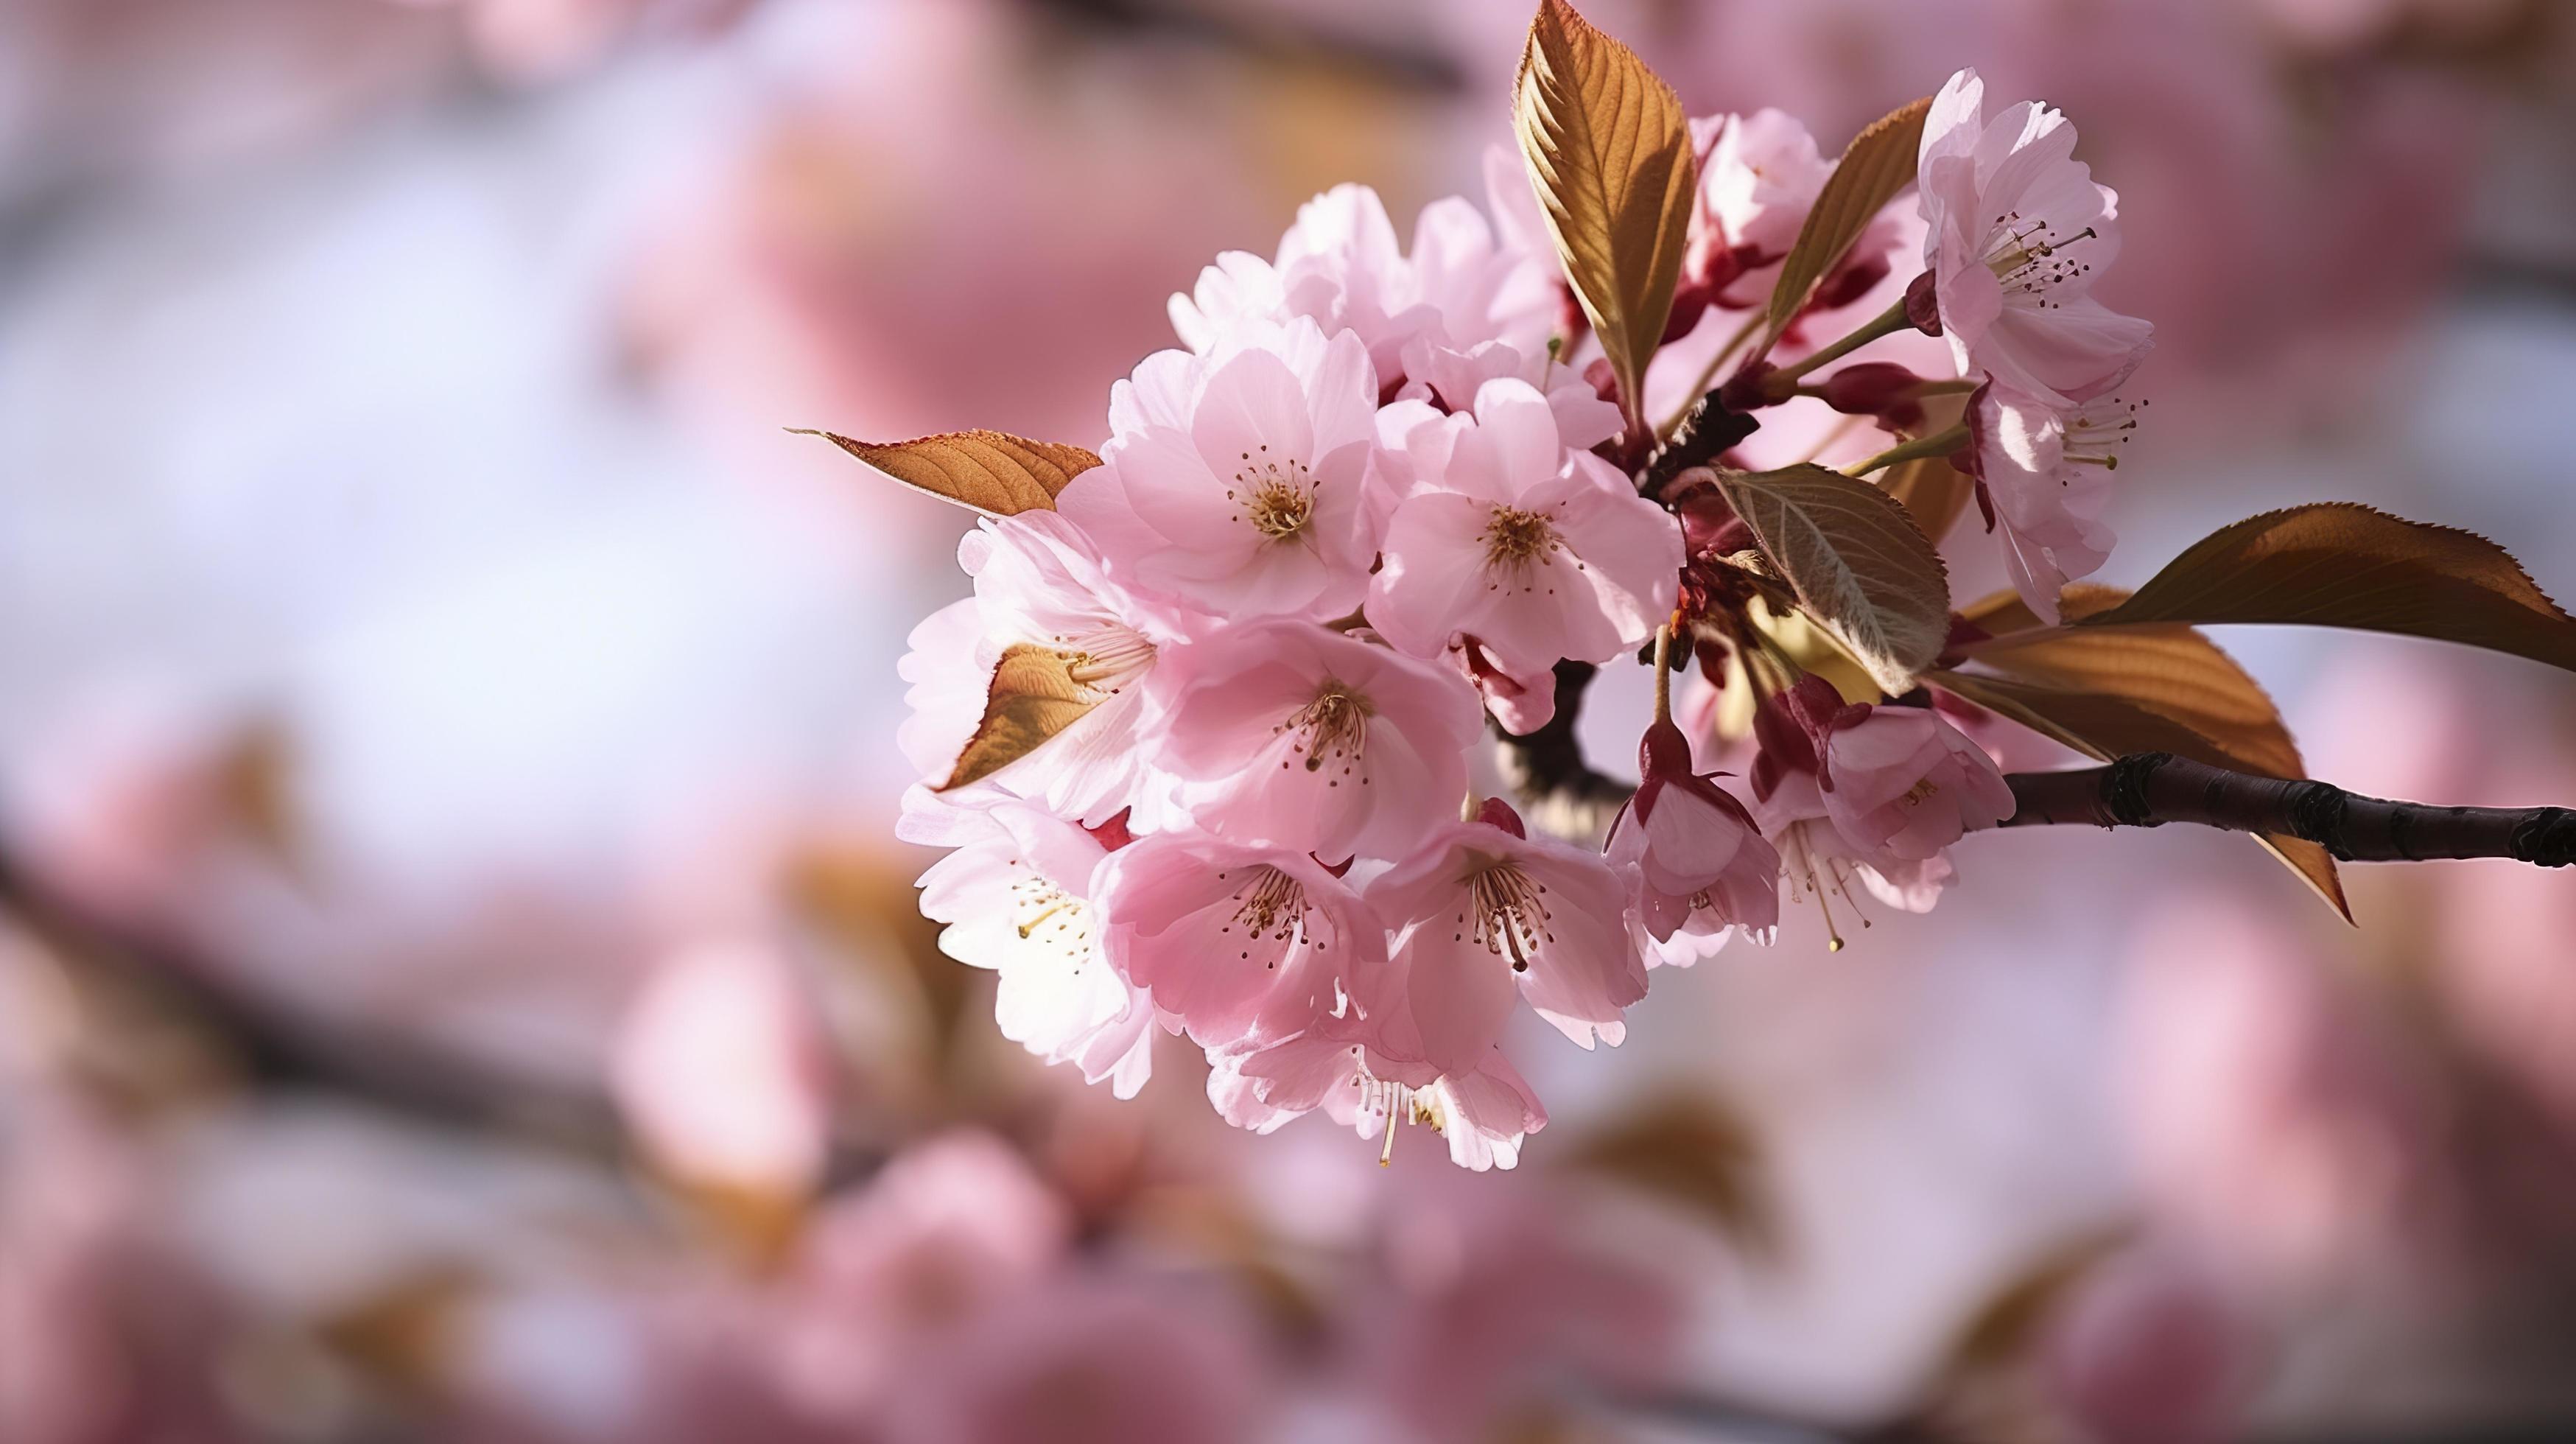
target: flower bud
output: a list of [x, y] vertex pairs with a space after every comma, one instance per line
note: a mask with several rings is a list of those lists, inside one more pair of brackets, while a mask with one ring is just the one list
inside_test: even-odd
[[1893, 427], [1912, 429], [1924, 420], [1918, 390], [1924, 380], [1906, 366], [1891, 362], [1868, 362], [1844, 367], [1825, 380], [1822, 397], [1837, 411], [1853, 415], [1879, 416]]

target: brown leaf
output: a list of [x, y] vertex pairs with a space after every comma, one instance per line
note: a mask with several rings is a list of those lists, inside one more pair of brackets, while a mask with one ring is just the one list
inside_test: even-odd
[[1515, 126], [1530, 175], [1571, 285], [1605, 349], [1632, 424], [1642, 424], [1642, 378], [1666, 327], [1681, 266], [1697, 180], [1697, 163], [1684, 112], [1672, 89], [1626, 46], [1597, 29], [1561, 0], [1542, 0], [1532, 23], [1516, 85]]
[[1561, 1162], [1677, 1203], [1702, 1216], [1752, 1254], [1776, 1257], [1782, 1242], [1775, 1206], [1764, 1186], [1761, 1142], [1747, 1121], [1701, 1092], [1677, 1092], [1641, 1107], [1622, 1110], [1615, 1123], [1582, 1139]]
[[1881, 487], [1908, 511], [1926, 537], [1937, 543], [1953, 528], [1973, 494], [1973, 480], [1941, 458], [1918, 458], [1890, 469], [1882, 476]]
[[320, 1319], [315, 1326], [316, 1339], [382, 1383], [408, 1393], [434, 1389], [450, 1370], [461, 1342], [460, 1331], [477, 1297], [487, 1290], [483, 1281], [455, 1266], [433, 1265], [395, 1278], [380, 1290]]
[[[2013, 588], [2002, 589], [1961, 609], [1961, 617], [1997, 639], [2013, 633], [2046, 627]], [[2123, 602], [2130, 593], [2118, 588], [2082, 581], [2068, 583], [2060, 594], [2061, 616], [2071, 623]]]
[[972, 784], [1028, 754], [1108, 699], [1111, 693], [1091, 687], [1074, 675], [1084, 657], [1029, 644], [1008, 647], [997, 665], [983, 717], [948, 778], [937, 790], [944, 791]]
[[[1932, 683], [2101, 760], [2157, 750], [2244, 772], [2283, 778], [2305, 777], [2303, 762], [2273, 703], [2256, 682], [2210, 640], [2185, 626], [2157, 626], [2098, 631], [2080, 627], [2023, 629], [1962, 648], [1963, 655], [1992, 674], [1944, 671]], [[2350, 915], [2333, 861], [2321, 846], [2298, 838], [2268, 835], [2258, 838], [2349, 920]], [[1962, 615], [2007, 613], [2020, 605], [1988, 598]], [[2086, 602], [2116, 598], [2108, 588], [2086, 588]]]
[[2084, 620], [2101, 627], [2157, 623], [2298, 623], [2401, 634], [2490, 648], [2576, 672], [2576, 625], [2504, 549], [2474, 533], [2404, 520], [2352, 503], [2321, 503], [2258, 515], [2225, 528], [2187, 549], [2121, 605]]
[[2097, 1265], [2129, 1241], [2135, 1229], [2123, 1226], [2104, 1228], [2078, 1235], [2040, 1253], [1976, 1308], [1954, 1333], [1937, 1377], [1950, 1385], [1965, 1383], [1984, 1372], [2027, 1362], [2054, 1314]]
[[1883, 206], [1915, 178], [1922, 132], [1931, 100], [1927, 96], [1888, 114], [1859, 133], [1849, 145], [1809, 213], [1774, 285], [1768, 313], [1768, 338], [1775, 340], [1788, 327], [1814, 288], [1842, 258]]
[[247, 723], [227, 741], [215, 758], [213, 784], [221, 814], [253, 848], [283, 871], [300, 878], [306, 874], [308, 859], [296, 789], [300, 760], [293, 736], [280, 720], [267, 716]]
[[1819, 466], [1803, 465], [1766, 473], [1716, 472], [1719, 488], [1797, 594], [1800, 603], [1892, 696], [1911, 689], [1915, 676], [1940, 656], [1948, 636], [1949, 608], [1945, 569], [1938, 553], [1901, 504], [1871, 484]]
[[1079, 446], [1033, 441], [996, 431], [972, 430], [891, 443], [867, 443], [824, 431], [798, 428], [792, 434], [819, 436], [903, 484], [997, 518], [1031, 510], [1053, 510], [1055, 499], [1075, 476], [1101, 464], [1099, 456]]

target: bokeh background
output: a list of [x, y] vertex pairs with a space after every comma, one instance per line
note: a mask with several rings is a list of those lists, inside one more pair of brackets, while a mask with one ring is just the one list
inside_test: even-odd
[[[987, 979], [937, 956], [909, 889], [926, 858], [892, 842], [903, 634], [956, 595], [960, 514], [877, 481], [789, 424], [888, 438], [977, 425], [1096, 445], [1109, 384], [1169, 337], [1161, 303], [1222, 247], [1268, 251], [1304, 196], [1343, 178], [1376, 184], [1397, 213], [1466, 190], [1504, 127], [1521, 0], [11, 0], [0, 6], [0, 1441], [179, 1441], [2196, 1440], [2558, 1439], [2576, 1431], [2576, 879], [2490, 862], [2351, 869], [2352, 929], [2240, 839], [2046, 830], [1974, 839], [1938, 912], [1888, 918], [1834, 956], [1811, 919], [1656, 984], [1619, 1051], [1529, 1050], [1555, 1118], [1514, 1174], [1458, 1175], [1431, 1141], [1378, 1153], [1318, 1118], [1254, 1140], [1211, 1117], [1186, 1048], [1128, 1105], [1036, 1065], [993, 1033]], [[1829, 147], [1961, 65], [2068, 108], [2130, 231], [2111, 303], [2157, 323], [2153, 426], [2123, 471], [2109, 581], [2132, 582], [2211, 527], [2275, 504], [2348, 497], [2502, 538], [2557, 597], [2576, 593], [2576, 7], [2538, 0], [1596, 0], [1699, 113], [1787, 106]], [[2239, 630], [2222, 638], [2273, 690], [2321, 777], [2447, 804], [2576, 803], [2576, 678], [2396, 639]]]

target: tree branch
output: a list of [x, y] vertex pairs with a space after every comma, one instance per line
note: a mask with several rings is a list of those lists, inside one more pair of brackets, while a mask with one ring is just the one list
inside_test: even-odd
[[1562, 660], [1555, 667], [1556, 710], [1550, 722], [1530, 733], [1514, 737], [1494, 725], [1500, 769], [1525, 810], [1527, 821], [1549, 833], [1571, 839], [1596, 840], [1635, 789], [1634, 783], [1592, 769], [1584, 756], [1576, 731], [1584, 693], [1598, 669], [1593, 664]]
[[2098, 768], [2007, 775], [2019, 809], [2004, 826], [2086, 823], [2103, 827], [2154, 826], [2177, 821], [2227, 830], [2293, 836], [2317, 843], [2340, 861], [2396, 861], [2496, 857], [2547, 867], [2576, 866], [2576, 810], [2552, 806], [2516, 809], [2437, 806], [2364, 797], [2323, 782], [2283, 780], [2230, 771], [2166, 753], [2128, 755]]
[[609, 1161], [632, 1152], [620, 1122], [604, 1093], [560, 1088], [523, 1078], [491, 1079], [471, 1061], [430, 1044], [362, 1024], [318, 1017], [229, 982], [223, 968], [163, 936], [128, 927], [51, 886], [4, 845], [0, 845], [0, 918], [22, 928], [73, 968], [94, 970], [144, 994], [223, 1042], [254, 1085], [265, 1089], [324, 1093], [366, 1103], [416, 1122], [458, 1130], [503, 1132]]

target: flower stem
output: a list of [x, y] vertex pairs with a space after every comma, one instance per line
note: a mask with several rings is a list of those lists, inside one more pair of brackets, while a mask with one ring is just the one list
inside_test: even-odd
[[1666, 722], [1670, 720], [1670, 705], [1671, 649], [1675, 628], [1670, 620], [1656, 632], [1654, 651], [1654, 722]]
[[[1910, 388], [1905, 394], [1914, 399], [1933, 396], [1971, 393], [1982, 383], [1973, 379], [1960, 378], [1945, 380], [1927, 379]], [[1802, 384], [1795, 387], [1790, 394], [1798, 397], [1826, 399], [1828, 395], [1828, 386], [1815, 384]]]
[[1968, 441], [1968, 431], [1964, 425], [1955, 425], [1942, 431], [1895, 446], [1845, 468], [1845, 474], [1856, 477], [1863, 477], [1876, 470], [1910, 460], [1949, 455]]
[[1771, 391], [1784, 397], [1788, 394], [1783, 388], [1822, 366], [1829, 364], [1875, 340], [1908, 328], [1911, 324], [1903, 302], [1899, 301], [1887, 310], [1837, 341], [1798, 361], [1769, 374], [1768, 380]]

